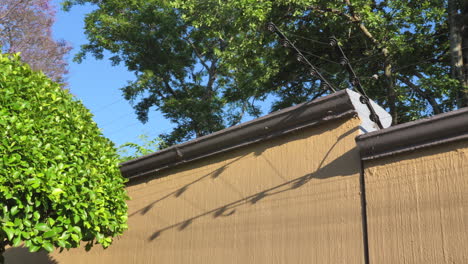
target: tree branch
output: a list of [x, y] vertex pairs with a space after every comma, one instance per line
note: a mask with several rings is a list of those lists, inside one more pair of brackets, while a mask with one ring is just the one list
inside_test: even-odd
[[352, 22], [358, 22], [360, 21], [356, 21], [353, 17], [338, 9], [330, 8], [323, 8], [316, 6], [311, 6], [307, 9], [321, 13], [332, 13], [346, 18]]
[[202, 55], [198, 50], [195, 45], [191, 40], [187, 38], [183, 38], [186, 42], [190, 44], [190, 45], [194, 51], [196, 55], [200, 61], [200, 62], [203, 66], [204, 67], [209, 71], [210, 71], [210, 69], [207, 64], [205, 60], [204, 60]]
[[167, 79], [166, 78], [163, 82], [165, 86], [167, 91], [174, 97], [177, 98], [177, 96], [175, 92], [170, 85]]
[[312, 6], [307, 9], [321, 13], [330, 13], [338, 15], [343, 17], [347, 19], [351, 22], [354, 23], [358, 23], [358, 26], [365, 36], [369, 38], [372, 42], [378, 46], [380, 46], [380, 42], [373, 36], [367, 28], [362, 22], [361, 17], [356, 14], [354, 10], [354, 8], [351, 4], [349, 0], [345, 0], [346, 5], [348, 5], [351, 14], [348, 14], [341, 10], [332, 8], [321, 8], [317, 6]]
[[209, 73], [209, 77], [207, 85], [207, 88], [211, 91], [213, 91], [213, 86], [215, 79], [216, 81], [217, 75], [217, 59], [214, 59], [211, 63], [211, 65], [209, 69], [207, 69]]
[[434, 97], [431, 96], [428, 92], [421, 89], [421, 87], [411, 82], [409, 78], [403, 76], [399, 76], [398, 79], [399, 80], [405, 84], [410, 88], [413, 90], [423, 98], [428, 101], [431, 106], [432, 106], [434, 114], [438, 114], [442, 113], [442, 112], [439, 106]]
[[13, 2], [13, 6], [9, 6], [7, 5], [12, 3], [3, 3], [7, 8], [6, 7], [6, 12], [4, 14], [0, 15], [0, 21], [7, 17], [11, 12], [16, 11], [16, 8], [21, 4], [25, 3], [27, 1], [23, 0], [21, 0], [14, 3]]

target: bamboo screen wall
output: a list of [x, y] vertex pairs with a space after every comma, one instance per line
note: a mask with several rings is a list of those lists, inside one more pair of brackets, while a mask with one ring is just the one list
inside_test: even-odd
[[[6, 253], [7, 263], [61, 263], [65, 264], [96, 263], [297, 263], [468, 263], [468, 143], [467, 134], [457, 135], [458, 141], [447, 143], [438, 143], [433, 146], [365, 160], [359, 150], [355, 139], [359, 135], [361, 119], [349, 116], [261, 142], [165, 170], [150, 176], [137, 178], [128, 185], [127, 190], [132, 198], [129, 202], [129, 230], [107, 250], [96, 247], [89, 252], [79, 249], [49, 254], [42, 252], [32, 254], [21, 248], [8, 249]], [[381, 140], [381, 134], [377, 134], [377, 140]]]
[[[363, 242], [359, 177], [360, 173], [360, 161], [354, 138], [358, 135], [359, 118], [354, 117], [303, 130], [274, 139], [165, 171], [161, 174], [133, 182], [128, 187], [129, 195], [133, 198], [129, 202], [129, 230], [108, 249], [104, 250], [97, 247], [88, 252], [78, 249], [51, 254], [51, 258], [58, 263], [268, 263], [343, 263], [363, 263]], [[12, 256], [9, 263], [16, 263]]]
[[367, 206], [369, 247], [369, 252], [371, 263], [468, 263], [468, 141], [459, 141], [413, 152], [365, 162], [365, 174]]

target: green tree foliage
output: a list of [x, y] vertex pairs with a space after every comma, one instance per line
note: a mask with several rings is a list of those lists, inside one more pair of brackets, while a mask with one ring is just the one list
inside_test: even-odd
[[118, 151], [120, 156], [120, 161], [123, 162], [138, 158], [139, 157], [150, 154], [164, 148], [164, 143], [159, 138], [151, 139], [145, 134], [139, 136], [139, 140], [143, 142], [141, 144], [130, 142], [125, 143], [118, 147]]
[[[390, 111], [395, 124], [454, 109], [467, 104], [459, 96], [463, 87], [451, 74], [453, 68], [450, 63], [447, 0], [410, 1], [348, 0], [273, 0], [267, 1], [245, 0], [220, 1], [216, 0], [112, 0], [101, 2], [86, 0], [68, 0], [64, 6], [69, 7], [75, 4], [94, 3], [98, 8], [86, 17], [86, 31], [89, 41], [76, 58], [80, 60], [88, 53], [102, 59], [104, 51], [111, 51], [114, 64], [122, 62], [137, 75], [137, 80], [122, 89], [127, 100], [139, 100], [135, 107], [141, 121], [146, 122], [148, 111], [153, 107], [160, 109], [165, 116], [178, 125], [171, 134], [161, 136], [169, 144], [177, 143], [195, 136], [200, 136], [239, 122], [245, 113], [256, 116], [260, 113], [257, 103], [270, 96], [278, 99], [271, 104], [273, 111], [325, 94], [316, 77], [310, 76], [307, 67], [297, 62], [294, 53], [282, 47], [275, 36], [266, 30], [267, 21], [274, 21], [337, 88], [343, 89], [351, 87], [348, 75], [339, 64], [340, 59], [328, 44], [328, 38], [333, 35], [339, 40], [368, 93], [371, 97]], [[462, 0], [454, 0], [455, 13], [462, 9]]]
[[118, 156], [111, 142], [102, 136], [89, 111], [70, 94], [43, 74], [31, 70], [29, 66], [21, 63], [18, 55], [0, 55], [0, 202], [0, 254], [4, 251], [7, 245], [15, 247], [22, 244], [33, 252], [43, 248], [50, 252], [55, 248], [69, 248], [78, 247], [81, 241], [87, 241], [86, 248], [88, 249], [96, 242], [105, 247], [111, 245], [113, 236], [120, 235], [127, 227], [127, 196], [123, 186], [124, 180], [118, 168]]

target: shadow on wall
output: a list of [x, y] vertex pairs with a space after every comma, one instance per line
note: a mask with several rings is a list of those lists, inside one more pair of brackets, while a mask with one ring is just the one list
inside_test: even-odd
[[186, 191], [187, 191], [190, 186], [195, 184], [201, 181], [206, 178], [210, 177], [214, 179], [218, 178], [221, 173], [231, 164], [241, 159], [248, 154], [244, 154], [244, 155], [239, 157], [232, 161], [213, 171], [204, 175], [197, 179], [172, 192], [154, 201], [147, 205], [143, 208], [136, 211], [128, 215], [131, 217], [136, 214], [141, 213], [139, 214], [143, 215], [149, 212], [155, 205], [156, 204], [168, 198], [173, 197], [179, 197]]
[[40, 251], [32, 253], [26, 248], [20, 247], [10, 248], [5, 251], [4, 255], [5, 259], [5, 263], [10, 264], [60, 264], [50, 256], [49, 256], [48, 252], [44, 251]]
[[[263, 152], [269, 148], [281, 145], [291, 141], [310, 137], [311, 133], [304, 134], [300, 133], [294, 135], [294, 139], [289, 138], [286, 140], [281, 136], [256, 147], [253, 152], [250, 148], [234, 151], [226, 155], [222, 155], [214, 160], [209, 160], [199, 163], [186, 164], [168, 172], [157, 175], [148, 175], [132, 181], [126, 186], [133, 186], [148, 182], [156, 178], [163, 178], [175, 173], [190, 169], [194, 169], [228, 159], [234, 158], [222, 166], [206, 174], [151, 202], [133, 212], [129, 212], [129, 217], [139, 214], [144, 215], [153, 209], [155, 205], [167, 199], [184, 199], [185, 194], [193, 185], [198, 184], [206, 180], [222, 180], [222, 173], [233, 164], [252, 153], [256, 156], [262, 157], [267, 164], [276, 172], [275, 176], [281, 178], [282, 183], [253, 194], [246, 196], [242, 195], [241, 192], [229, 184], [231, 189], [236, 192], [241, 194], [241, 198], [213, 209], [206, 210], [202, 213], [173, 224], [169, 224], [149, 235], [148, 242], [153, 241], [165, 233], [170, 230], [177, 230], [182, 231], [186, 229], [199, 219], [205, 217], [210, 216], [214, 218], [223, 217], [229, 217], [236, 214], [239, 207], [254, 205], [262, 201], [266, 198], [285, 192], [293, 191], [307, 184], [313, 179], [325, 179], [338, 176], [343, 177], [359, 173], [359, 168], [355, 166], [349, 166], [349, 164], [359, 164], [359, 160], [355, 159], [359, 156], [357, 148], [353, 148], [339, 157], [325, 165], [331, 153], [343, 139], [354, 134], [359, 128], [353, 127], [338, 137], [321, 159], [315, 171], [301, 176], [294, 179], [290, 179], [277, 170], [275, 165], [269, 160], [262, 156]], [[321, 129], [312, 132], [312, 135], [319, 135], [331, 128], [326, 126]], [[339, 125], [346, 122], [346, 120], [342, 120]], [[332, 124], [329, 126], [336, 126], [336, 124]]]
[[[178, 198], [189, 189], [189, 187], [200, 182], [205, 179], [217, 179], [231, 164], [235, 163], [248, 155], [250, 151], [244, 152], [243, 150], [241, 155], [213, 171], [202, 176], [176, 190], [150, 203], [144, 207], [131, 213], [129, 211], [129, 217], [139, 214], [144, 215], [150, 211], [156, 204], [161, 202], [166, 199], [174, 197]], [[323, 164], [331, 152], [342, 139], [356, 132], [360, 128], [354, 127], [337, 138], [337, 140], [330, 148], [323, 158], [319, 165], [315, 174], [321, 169]], [[277, 176], [281, 178], [286, 184], [293, 182], [295, 189], [310, 179], [310, 175], [298, 178], [298, 179], [288, 182], [284, 176], [277, 172]], [[165, 177], [161, 176], [154, 177], [154, 175], [150, 175], [137, 179], [126, 185], [131, 186], [147, 182], [154, 178]], [[266, 145], [253, 151], [255, 156], [260, 156], [267, 149], [273, 146], [282, 145], [276, 142]], [[253, 204], [267, 196], [267, 195], [261, 193], [252, 198]], [[341, 166], [339, 170], [334, 172], [340, 175], [347, 175], [349, 174], [347, 166], [343, 170]], [[234, 186], [230, 185], [230, 187], [234, 192], [241, 193]], [[275, 169], [274, 165], [268, 160], [264, 160], [269, 163], [272, 168]], [[175, 173], [178, 171], [183, 171], [187, 167], [183, 167], [178, 169]], [[196, 165], [192, 168], [200, 167], [202, 165]], [[234, 210], [227, 214], [232, 215], [235, 210]], [[225, 157], [220, 157], [219, 160], [225, 159]], [[307, 137], [310, 135], [299, 137], [302, 138]], [[313, 134], [320, 134], [320, 132], [316, 132]], [[320, 178], [317, 174], [315, 178]], [[278, 186], [283, 188], [283, 185]], [[323, 169], [321, 173], [323, 176]], [[217, 215], [224, 215], [218, 213]], [[348, 153], [349, 156], [352, 153]], [[225, 184], [229, 184], [226, 181]], [[225, 208], [224, 212], [228, 208]]]
[[211, 215], [213, 218], [230, 216], [236, 213], [236, 208], [243, 206], [256, 204], [267, 197], [276, 195], [280, 193], [291, 191], [300, 187], [306, 184], [313, 179], [324, 179], [337, 176], [344, 177], [356, 174], [358, 168], [353, 166], [349, 166], [350, 161], [358, 157], [357, 148], [353, 148], [341, 156], [325, 166], [322, 166], [326, 157], [327, 157], [331, 150], [327, 152], [324, 158], [315, 172], [287, 181], [275, 186], [224, 205], [220, 207], [210, 210], [198, 215], [180, 222], [167, 226], [153, 233], [148, 239], [148, 241], [152, 241], [161, 236], [164, 232], [172, 229], [176, 229], [180, 231], [184, 230], [196, 220], [203, 217]]

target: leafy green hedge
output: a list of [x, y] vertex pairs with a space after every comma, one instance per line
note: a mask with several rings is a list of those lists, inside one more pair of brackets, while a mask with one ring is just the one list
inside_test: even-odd
[[114, 236], [119, 235], [127, 228], [127, 197], [124, 187], [124, 180], [118, 168], [118, 157], [111, 141], [104, 138], [94, 122], [89, 111], [69, 93], [41, 73], [32, 71], [29, 66], [21, 63], [18, 55], [10, 55], [0, 54], [0, 230], [0, 254], [6, 245], [19, 246], [23, 243], [33, 252], [43, 248], [51, 252], [54, 248], [69, 248], [78, 247], [81, 241], [88, 241], [86, 249], [99, 242], [104, 248], [110, 245]]

